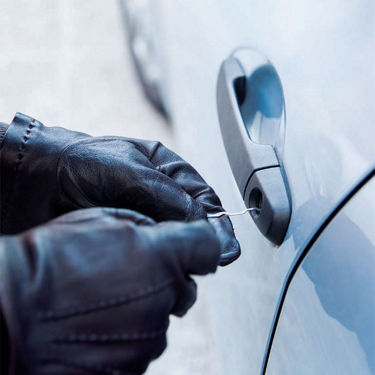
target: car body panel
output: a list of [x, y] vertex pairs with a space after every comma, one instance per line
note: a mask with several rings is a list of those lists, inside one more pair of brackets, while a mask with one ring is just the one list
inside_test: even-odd
[[276, 248], [263, 238], [249, 215], [233, 218], [234, 229], [242, 247], [242, 257], [230, 267], [219, 272], [215, 279], [207, 283], [213, 311], [210, 323], [216, 333], [217, 361], [222, 374], [256, 374], [260, 372], [268, 336], [285, 278], [291, 266], [302, 253], [309, 239], [340, 201], [373, 167], [374, 124], [375, 120], [373, 103], [374, 95], [373, 11], [375, 6], [371, 0], [335, 1], [294, 0], [284, 3], [265, 0], [232, 2], [228, 0], [197, 2], [154, 0], [161, 64], [163, 68], [163, 90], [182, 156], [192, 163], [217, 192], [227, 210], [234, 211], [243, 209], [244, 205], [232, 174], [222, 140], [216, 109], [216, 84], [220, 64], [237, 47], [247, 45], [260, 51], [272, 61], [281, 79], [286, 103], [286, 131], [281, 160], [289, 182], [293, 210], [288, 232], [282, 245]]
[[375, 374], [375, 233], [374, 229], [375, 219], [374, 197], [375, 193], [375, 179], [371, 178], [337, 214], [316, 241], [293, 277], [284, 302], [272, 347], [266, 374]]

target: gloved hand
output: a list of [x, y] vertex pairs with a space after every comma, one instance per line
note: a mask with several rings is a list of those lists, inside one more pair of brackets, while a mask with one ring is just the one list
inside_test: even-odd
[[0, 239], [0, 308], [3, 312], [10, 336], [12, 357], [11, 374], [38, 375], [63, 374], [67, 375], [100, 374], [139, 374], [145, 371], [150, 361], [159, 356], [166, 347], [166, 333], [170, 313], [181, 317], [192, 306], [196, 298], [196, 285], [189, 275], [194, 274], [203, 275], [215, 271], [218, 263], [220, 246], [213, 228], [204, 219], [190, 223], [176, 222], [167, 222], [156, 224], [152, 219], [128, 210], [111, 208], [93, 208], [69, 213], [47, 224], [17, 236], [5, 236]]
[[[1, 177], [1, 218], [0, 233], [15, 234], [47, 221], [71, 210], [96, 206], [119, 207], [135, 210], [153, 218], [157, 221], [174, 220], [182, 220], [189, 221], [206, 218], [206, 213], [222, 211], [221, 202], [214, 192], [191, 166], [177, 155], [159, 143], [120, 137], [93, 137], [61, 128], [45, 127], [42, 123], [18, 113], [7, 131], [0, 153], [1, 159], [0, 169]], [[240, 255], [240, 247], [235, 238], [232, 226], [228, 217], [211, 220], [221, 244], [221, 266], [230, 263]]]

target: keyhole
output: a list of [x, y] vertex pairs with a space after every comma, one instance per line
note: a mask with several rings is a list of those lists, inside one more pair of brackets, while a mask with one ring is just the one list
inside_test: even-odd
[[263, 195], [261, 191], [257, 188], [255, 188], [251, 191], [249, 199], [249, 206], [252, 207], [256, 208], [260, 211], [252, 211], [251, 213], [255, 218], [259, 216], [262, 208], [263, 200]]

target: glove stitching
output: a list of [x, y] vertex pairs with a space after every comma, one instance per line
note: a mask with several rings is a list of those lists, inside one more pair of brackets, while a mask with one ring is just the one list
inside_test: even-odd
[[2, 208], [1, 217], [1, 223], [0, 232], [4, 234], [5, 224], [5, 219], [7, 215], [8, 211], [9, 204], [12, 198], [16, 184], [19, 169], [22, 163], [22, 159], [24, 158], [26, 145], [29, 139], [30, 134], [32, 129], [36, 126], [36, 119], [32, 119], [28, 125], [18, 149], [18, 153], [17, 158], [15, 162], [14, 172], [12, 180], [9, 185], [9, 189], [7, 191], [5, 195], [4, 204]]
[[42, 362], [56, 364], [64, 367], [73, 368], [77, 369], [82, 370], [91, 374], [96, 373], [94, 374], [109, 375], [139, 375], [142, 373], [128, 372], [123, 372], [122, 370], [111, 367], [105, 366], [97, 366], [88, 364], [81, 361], [72, 361], [62, 360], [55, 357], [55, 356], [46, 355], [41, 358]]
[[165, 327], [164, 329], [156, 331], [142, 332], [132, 332], [109, 334], [98, 334], [94, 333], [86, 334], [72, 334], [64, 336], [59, 336], [54, 338], [52, 342], [56, 344], [75, 344], [98, 343], [113, 343], [118, 342], [139, 341], [143, 340], [154, 339], [164, 335], [168, 327]]
[[74, 307], [66, 309], [56, 310], [52, 310], [41, 313], [38, 314], [38, 319], [45, 321], [54, 321], [62, 319], [65, 319], [84, 314], [86, 314], [98, 311], [112, 308], [126, 304], [128, 304], [141, 298], [147, 297], [161, 292], [174, 282], [174, 279], [168, 279], [160, 283], [150, 287], [140, 289], [135, 293], [107, 300], [103, 300], [84, 306]]

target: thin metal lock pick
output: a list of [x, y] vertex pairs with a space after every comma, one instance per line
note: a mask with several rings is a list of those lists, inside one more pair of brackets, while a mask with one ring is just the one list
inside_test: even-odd
[[251, 207], [252, 208], [248, 208], [241, 211], [235, 212], [229, 212], [225, 211], [214, 213], [207, 214], [207, 217], [210, 218], [218, 218], [224, 216], [237, 216], [242, 215], [248, 212], [255, 211], [259, 212], [260, 210], [259, 208]]

